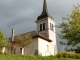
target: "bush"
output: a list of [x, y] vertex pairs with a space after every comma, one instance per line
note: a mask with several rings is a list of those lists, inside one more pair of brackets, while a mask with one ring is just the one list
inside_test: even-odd
[[57, 54], [56, 57], [61, 58], [69, 58], [80, 59], [80, 54], [74, 53], [65, 52], [61, 52]]

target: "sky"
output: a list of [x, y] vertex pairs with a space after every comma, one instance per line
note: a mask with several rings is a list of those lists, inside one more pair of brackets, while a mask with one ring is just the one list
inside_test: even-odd
[[[11, 31], [14, 26], [15, 31], [15, 35], [17, 35], [31, 31], [36, 30], [36, 25], [35, 21], [36, 21], [38, 16], [41, 14], [43, 7], [43, 0], [0, 0], [0, 28], [4, 33], [7, 38], [11, 37]], [[73, 8], [73, 4], [75, 4], [75, 5], [80, 2], [80, 0], [46, 0], [47, 2], [48, 9], [50, 16], [51, 14], [56, 22], [56, 24], [63, 22], [62, 21], [62, 17], [68, 15], [66, 14], [71, 14]], [[58, 36], [58, 32], [56, 32], [57, 36], [57, 41], [58, 49], [59, 51], [63, 51], [63, 46], [59, 44], [60, 38]], [[55, 30], [58, 31], [58, 29]]]

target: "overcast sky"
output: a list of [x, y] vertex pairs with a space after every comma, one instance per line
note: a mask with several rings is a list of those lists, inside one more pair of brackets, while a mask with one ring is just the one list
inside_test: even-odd
[[[43, 6], [43, 0], [0, 0], [0, 28], [4, 33], [6, 37], [11, 37], [11, 30], [14, 26], [15, 31], [15, 35], [28, 32], [34, 30], [36, 30], [36, 26], [35, 22], [38, 16], [41, 14]], [[73, 4], [76, 4], [80, 2], [80, 0], [45, 0], [47, 1], [48, 9], [49, 12], [51, 16], [52, 15], [56, 22], [56, 24], [60, 23], [62, 21], [62, 17], [68, 15], [66, 14], [70, 14], [72, 10], [73, 6]], [[58, 37], [57, 39], [58, 47], [59, 51], [64, 50], [61, 48], [63, 47], [59, 45], [59, 43], [60, 39]]]

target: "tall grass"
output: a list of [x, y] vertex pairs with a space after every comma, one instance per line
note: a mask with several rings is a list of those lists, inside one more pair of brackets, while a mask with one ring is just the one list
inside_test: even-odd
[[37, 56], [28, 56], [16, 55], [12, 55], [4, 54], [0, 54], [0, 60], [80, 60], [78, 59], [65, 58], [59, 58], [52, 56], [47, 57]]

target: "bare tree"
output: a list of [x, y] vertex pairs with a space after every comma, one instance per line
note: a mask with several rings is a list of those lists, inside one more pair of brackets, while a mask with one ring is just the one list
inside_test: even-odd
[[34, 39], [29, 35], [31, 34], [24, 34], [26, 35], [21, 35], [17, 36], [15, 41], [17, 45], [18, 44], [20, 47], [24, 48], [24, 56], [25, 54], [25, 47], [31, 44], [35, 39]]

